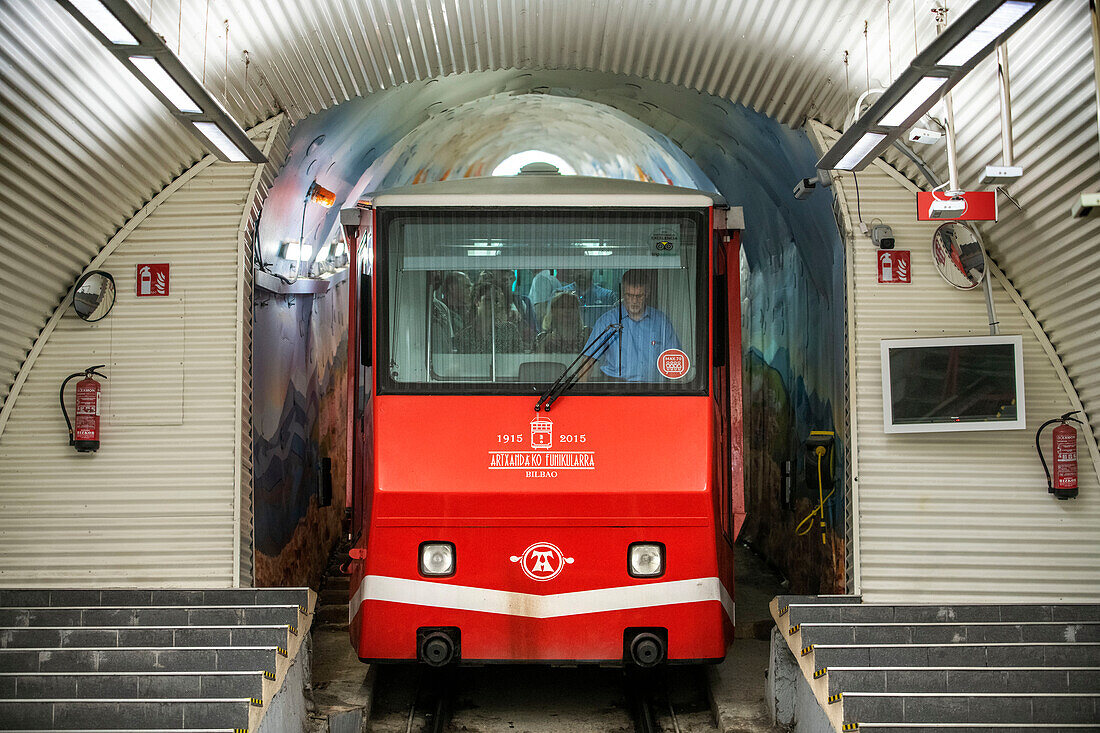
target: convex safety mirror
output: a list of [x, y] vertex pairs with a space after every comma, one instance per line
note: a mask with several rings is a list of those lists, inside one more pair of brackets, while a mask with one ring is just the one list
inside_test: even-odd
[[116, 289], [114, 280], [111, 274], [105, 271], [96, 270], [87, 273], [81, 277], [77, 284], [73, 299], [73, 307], [78, 316], [84, 321], [93, 322], [103, 319], [110, 311], [116, 299]]
[[935, 265], [942, 278], [950, 285], [961, 290], [970, 290], [980, 285], [986, 273], [984, 251], [977, 233], [967, 224], [955, 221], [942, 224], [935, 232], [932, 239], [932, 254]]

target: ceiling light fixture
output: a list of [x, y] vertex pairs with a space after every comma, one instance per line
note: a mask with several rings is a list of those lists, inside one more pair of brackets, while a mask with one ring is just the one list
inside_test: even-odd
[[913, 116], [913, 112], [926, 100], [936, 93], [943, 84], [947, 82], [947, 77], [924, 77], [896, 104], [881, 118], [879, 125], [890, 127], [897, 127]]
[[862, 116], [852, 124], [817, 163], [817, 169], [861, 170], [891, 144], [942, 98], [984, 58], [1042, 8], [1049, 0], [977, 0], [923, 50]]
[[181, 112], [198, 113], [202, 111], [196, 103], [172, 78], [164, 69], [155, 58], [148, 56], [130, 56], [129, 60], [145, 77], [154, 86]]
[[174, 117], [212, 153], [223, 161], [264, 163], [267, 159], [249, 138], [245, 132], [167, 46], [165, 42], [125, 0], [56, 0], [59, 4], [95, 37], [147, 88], [165, 105]]
[[118, 45], [129, 45], [134, 46], [138, 45], [138, 41], [99, 0], [70, 0], [71, 4], [94, 26], [97, 31], [111, 43]]
[[954, 47], [940, 58], [936, 65], [958, 67], [966, 65], [971, 59], [998, 42], [1001, 36], [1035, 6], [1035, 2], [1013, 1], [1005, 2], [982, 22], [954, 45]]

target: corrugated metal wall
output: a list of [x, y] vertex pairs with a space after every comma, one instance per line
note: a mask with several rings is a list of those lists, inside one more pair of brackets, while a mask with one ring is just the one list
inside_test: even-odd
[[[256, 166], [212, 164], [208, 157], [176, 192], [150, 203], [151, 212], [107, 257], [101, 268], [115, 275], [119, 297], [109, 317], [90, 325], [66, 310], [23, 383], [0, 438], [0, 586], [233, 586], [237, 581], [238, 489], [250, 496], [251, 477], [244, 479], [242, 464], [251, 450], [238, 449], [250, 440], [250, 413], [242, 399], [242, 375], [248, 375], [241, 307], [247, 315], [252, 293], [241, 267], [252, 262], [241, 225], [253, 226], [257, 202], [249, 200], [250, 191], [265, 190], [278, 164], [272, 162], [258, 175]], [[102, 407], [102, 447], [97, 454], [78, 454], [69, 446], [56, 392], [64, 376], [101, 362], [107, 365]], [[170, 263], [169, 296], [157, 298], [136, 297], [136, 267], [147, 263]], [[265, 147], [266, 129], [256, 142]]]
[[1100, 487], [1084, 433], [1079, 440], [1081, 497], [1061, 503], [1048, 496], [1045, 478], [1034, 448], [1034, 430], [1047, 419], [1072, 409], [1071, 398], [1041, 343], [1004, 287], [995, 287], [995, 303], [1002, 334], [1023, 334], [1027, 430], [1016, 431], [889, 435], [883, 432], [880, 339], [988, 333], [988, 320], [982, 291], [960, 292], [943, 283], [931, 262], [930, 241], [937, 224], [914, 222], [915, 189], [876, 165], [859, 174], [859, 206], [864, 222], [877, 217], [893, 227], [898, 248], [912, 251], [914, 283], [906, 285], [877, 284], [877, 252], [868, 238], [858, 235], [856, 194], [851, 174], [840, 175], [836, 184], [839, 207], [849, 232], [850, 293], [852, 382], [851, 387], [855, 453], [853, 481], [857, 518], [857, 573], [864, 598], [876, 601], [965, 601], [1002, 602], [1058, 599], [1100, 601]]

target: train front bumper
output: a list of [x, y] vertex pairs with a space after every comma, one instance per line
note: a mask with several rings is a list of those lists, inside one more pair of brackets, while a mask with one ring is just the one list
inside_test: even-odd
[[[618, 664], [629, 658], [630, 641], [640, 633], [654, 633], [665, 641], [668, 661], [721, 660], [733, 631], [733, 600], [717, 569], [713, 531], [704, 527], [588, 527], [545, 528], [373, 528], [368, 554], [354, 580], [349, 612], [354, 645], [363, 660], [414, 661], [425, 635], [442, 629], [455, 638], [458, 658], [464, 662], [594, 662]], [[454, 543], [455, 573], [446, 577], [424, 577], [418, 557], [425, 541]], [[666, 552], [659, 577], [631, 577], [630, 546], [640, 542], [661, 544]]]

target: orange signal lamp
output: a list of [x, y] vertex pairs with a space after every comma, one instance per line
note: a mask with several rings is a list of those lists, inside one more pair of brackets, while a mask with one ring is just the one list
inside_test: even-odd
[[317, 182], [312, 182], [307, 192], [307, 199], [312, 202], [320, 205], [325, 208], [330, 208], [334, 205], [336, 197], [335, 193], [321, 186]]

